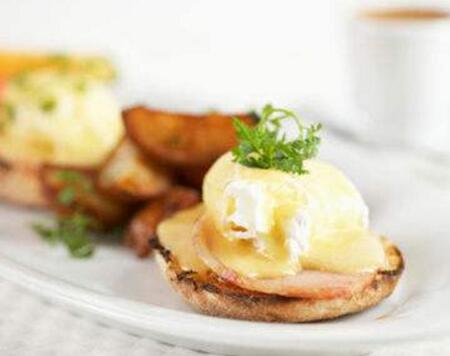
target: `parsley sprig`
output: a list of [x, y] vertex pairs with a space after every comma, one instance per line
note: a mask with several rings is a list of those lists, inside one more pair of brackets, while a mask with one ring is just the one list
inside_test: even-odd
[[67, 248], [72, 257], [85, 258], [91, 256], [94, 252], [95, 247], [92, 241], [88, 235], [88, 229], [91, 222], [90, 218], [78, 212], [69, 216], [60, 218], [56, 222], [55, 226], [51, 227], [46, 226], [40, 223], [36, 223], [32, 224], [32, 229], [51, 245], [55, 245], [59, 242], [63, 243]]
[[[75, 210], [66, 216], [59, 217], [53, 226], [47, 226], [41, 223], [33, 223], [32, 228], [42, 239], [53, 245], [60, 243], [64, 244], [71, 256], [78, 258], [84, 258], [89, 257], [94, 254], [95, 246], [89, 233], [90, 228], [96, 226], [97, 221], [75, 208]], [[56, 198], [58, 203], [66, 207], [73, 206], [78, 193], [83, 194], [88, 192], [93, 189], [91, 182], [78, 172], [67, 170], [56, 171], [58, 179], [64, 183], [62, 190], [58, 193]]]
[[[305, 126], [300, 118], [293, 112], [289, 110], [279, 108], [275, 108], [271, 105], [267, 105], [262, 109], [261, 118], [257, 125], [253, 127], [248, 126], [237, 117], [233, 119], [233, 124], [235, 128], [239, 143], [232, 151], [234, 162], [250, 167], [265, 169], [275, 169], [301, 175], [309, 172], [304, 167], [304, 161], [316, 156], [318, 152], [318, 147], [321, 141], [318, 133], [322, 127], [321, 124], [313, 124], [309, 126]], [[293, 140], [288, 140], [282, 131], [282, 121], [290, 119], [296, 123], [298, 130], [298, 136]]]

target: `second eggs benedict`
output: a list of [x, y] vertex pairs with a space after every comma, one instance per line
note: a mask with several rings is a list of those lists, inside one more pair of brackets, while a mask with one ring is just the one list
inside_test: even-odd
[[45, 207], [49, 202], [43, 191], [40, 176], [41, 167], [48, 165], [92, 167], [101, 163], [120, 139], [124, 131], [118, 102], [109, 84], [114, 78], [114, 68], [108, 60], [100, 57], [85, 57], [79, 56], [0, 53], [0, 199], [28, 206]]

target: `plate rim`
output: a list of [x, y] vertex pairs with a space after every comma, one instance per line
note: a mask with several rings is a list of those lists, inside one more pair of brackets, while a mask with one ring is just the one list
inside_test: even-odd
[[[48, 274], [16, 261], [0, 253], [0, 274], [2, 278], [69, 310], [87, 315], [96, 320], [129, 332], [131, 327], [136, 334], [149, 336], [158, 340], [191, 348], [201, 349], [207, 351], [226, 350], [236, 347], [254, 350], [266, 350], [271, 349], [284, 351], [319, 350], [334, 350], [347, 347], [368, 347], [376, 345], [420, 339], [430, 339], [446, 333], [446, 328], [437, 323], [432, 327], [397, 330], [397, 333], [370, 333], [367, 329], [355, 328], [350, 333], [348, 326], [342, 330], [336, 328], [325, 330], [309, 329], [295, 330], [296, 324], [254, 322], [220, 318], [177, 310], [118, 297], [90, 289]], [[261, 332], [265, 332], [265, 344], [261, 345]], [[235, 341], [239, 335], [239, 346]], [[206, 339], [209, 345], [204, 345]], [[189, 328], [185, 327], [188, 322]]]

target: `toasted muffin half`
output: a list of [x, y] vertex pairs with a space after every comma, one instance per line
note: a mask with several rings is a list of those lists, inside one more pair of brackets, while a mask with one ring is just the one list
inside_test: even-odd
[[177, 293], [182, 296], [184, 300], [200, 312], [210, 315], [230, 318], [259, 321], [274, 322], [307, 322], [331, 319], [362, 311], [379, 303], [392, 293], [404, 269], [404, 263], [402, 255], [398, 248], [387, 240], [382, 239], [388, 262], [388, 268], [375, 272], [371, 283], [363, 290], [358, 292], [347, 298], [318, 299], [285, 297], [271, 294], [266, 294], [243, 289], [221, 279], [212, 271], [200, 274], [195, 271], [188, 271], [181, 269], [176, 256], [157, 241], [153, 244], [157, 251], [157, 261], [166, 279]]
[[44, 194], [40, 180], [40, 165], [32, 162], [11, 162], [0, 159], [0, 200], [31, 207], [44, 207], [48, 205], [48, 200]]

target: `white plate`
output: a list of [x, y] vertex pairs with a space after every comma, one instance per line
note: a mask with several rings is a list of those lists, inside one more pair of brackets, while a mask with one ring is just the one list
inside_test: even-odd
[[29, 228], [30, 222], [44, 218], [41, 214], [0, 204], [0, 275], [54, 302], [80, 313], [87, 314], [100, 321], [134, 333], [199, 350], [227, 353], [259, 354], [264, 353], [333, 355], [364, 352], [386, 343], [421, 339], [450, 332], [450, 260], [448, 256], [450, 250], [449, 231], [450, 192], [448, 170], [430, 167], [428, 163], [389, 153], [363, 151], [330, 139], [323, 149], [323, 155], [337, 162], [357, 183], [368, 201], [373, 213], [373, 223], [376, 229], [387, 233], [401, 248], [406, 258], [406, 271], [397, 290], [388, 300], [367, 312], [333, 321], [307, 324], [277, 324], [237, 321], [200, 315], [184, 304], [162, 279], [152, 260], [139, 260], [118, 244], [106, 243], [100, 245], [94, 259], [78, 260], [68, 258], [64, 249], [49, 247], [35, 236]]

